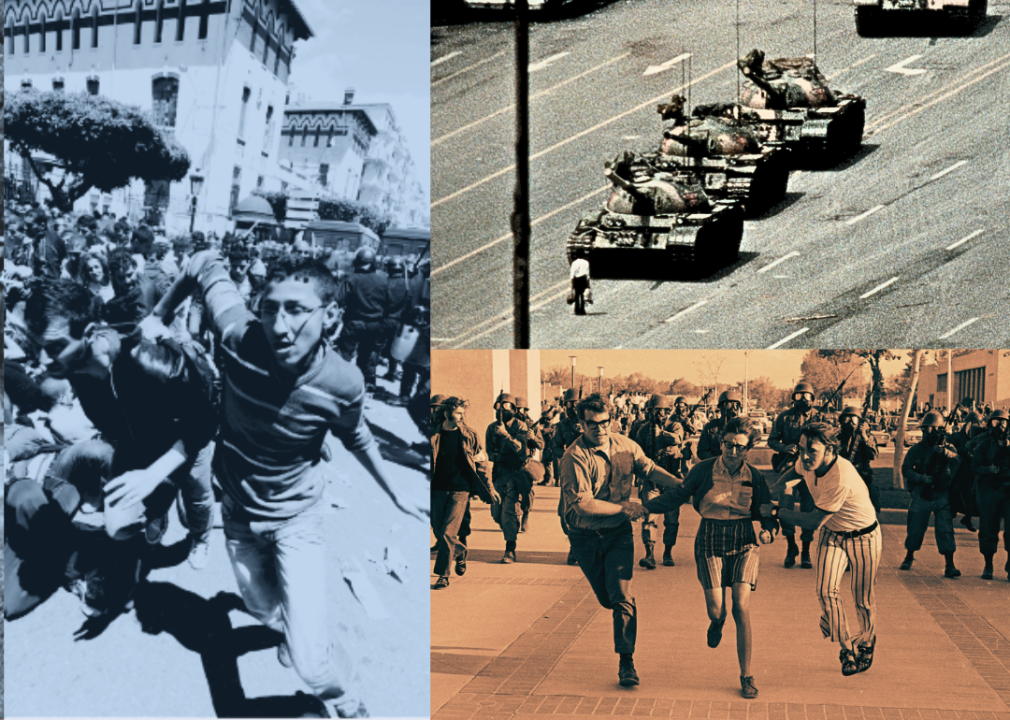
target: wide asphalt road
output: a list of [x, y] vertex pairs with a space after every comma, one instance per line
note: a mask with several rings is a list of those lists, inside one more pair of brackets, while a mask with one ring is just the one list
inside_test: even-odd
[[[816, 53], [819, 67], [837, 89], [861, 94], [868, 102], [863, 148], [854, 158], [828, 171], [793, 171], [786, 201], [746, 225], [740, 262], [701, 279], [593, 280], [596, 301], [588, 316], [575, 318], [565, 302], [569, 280], [565, 241], [581, 214], [599, 207], [604, 195], [603, 163], [624, 148], [653, 149], [662, 133], [655, 106], [690, 84], [691, 104], [732, 100], [738, 90], [736, 4], [709, 0], [635, 0], [594, 5], [590, 10], [531, 24], [531, 93], [532, 343], [534, 347], [1006, 347], [1008, 342], [1006, 269], [1010, 266], [1010, 172], [1007, 157], [1010, 96], [1010, 27], [1004, 20], [1010, 2], [990, 2], [988, 16], [968, 37], [936, 35], [943, 27], [928, 27], [912, 37], [858, 38], [850, 3], [844, 0], [816, 3]], [[432, 30], [433, 342], [434, 347], [512, 347], [512, 272], [510, 218], [514, 180], [514, 82], [512, 25], [500, 15], [476, 15]], [[788, 1], [739, 4], [739, 52], [759, 47], [771, 58], [815, 53], [812, 4]]]

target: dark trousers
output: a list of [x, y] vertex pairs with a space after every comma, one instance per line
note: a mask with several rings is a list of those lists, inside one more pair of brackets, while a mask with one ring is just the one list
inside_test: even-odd
[[567, 528], [572, 550], [583, 573], [589, 582], [599, 602], [604, 608], [612, 610], [615, 653], [634, 653], [637, 632], [637, 611], [631, 587], [634, 561], [634, 545], [632, 523], [626, 522], [615, 528], [593, 531]]
[[[664, 521], [663, 542], [665, 546], [675, 546], [679, 532], [680, 506], [675, 508], [663, 514]], [[654, 515], [646, 515], [642, 522], [641, 535], [643, 544], [647, 546], [654, 543], [652, 529], [659, 529]], [[643, 504], [659, 496], [662, 492], [661, 488], [647, 481], [643, 481], [639, 496]]]
[[528, 494], [521, 494], [520, 499], [521, 514], [520, 523], [521, 525], [527, 523], [532, 506], [535, 494], [535, 488], [532, 488]]
[[933, 492], [933, 498], [928, 500], [922, 497], [922, 489], [914, 486], [907, 515], [907, 532], [904, 545], [907, 551], [915, 552], [921, 549], [931, 513], [934, 517], [934, 529], [938, 552], [943, 555], [953, 553], [956, 549], [950, 504], [950, 497], [948, 491]]
[[376, 367], [378, 360], [378, 354], [386, 338], [384, 330], [384, 323], [380, 320], [349, 320], [347, 324], [344, 333], [339, 342], [340, 350], [345, 359], [349, 359], [356, 349], [357, 354], [356, 363], [363, 373], [366, 385], [374, 387], [376, 380]]
[[1004, 546], [1008, 553], [1007, 567], [1010, 568], [1010, 483], [1003, 483], [1001, 487], [988, 484], [979, 487], [977, 493], [977, 500], [979, 512], [979, 550], [984, 555], [994, 555], [998, 547], [1001, 520], [1003, 524]]
[[576, 315], [586, 315], [585, 304], [585, 292], [589, 287], [589, 279], [584, 276], [578, 277], [572, 279], [572, 287], [575, 293], [574, 311]]
[[[801, 512], [811, 512], [816, 508], [812, 497], [809, 491], [806, 487], [805, 482], [801, 481], [798, 485], [794, 486], [793, 491], [793, 504], [794, 508], [798, 497]], [[782, 521], [781, 524], [782, 534], [787, 537], [795, 537], [796, 528], [793, 524]], [[801, 542], [812, 542], [814, 533], [814, 530], [809, 528], [803, 528], [801, 534]]]
[[455, 492], [431, 490], [431, 525], [437, 540], [437, 554], [434, 570], [435, 575], [447, 576], [450, 562], [466, 552], [466, 547], [458, 541], [458, 532], [467, 508], [469, 493], [465, 491]]

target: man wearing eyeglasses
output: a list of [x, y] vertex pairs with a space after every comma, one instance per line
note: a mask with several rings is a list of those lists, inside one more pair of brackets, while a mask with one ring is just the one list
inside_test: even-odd
[[562, 460], [560, 472], [562, 520], [578, 563], [602, 606], [613, 611], [614, 651], [620, 655], [619, 681], [622, 686], [639, 685], [633, 661], [637, 631], [637, 611], [631, 587], [634, 562], [634, 539], [631, 521], [644, 517], [645, 507], [630, 500], [636, 477], [654, 484], [676, 487], [681, 482], [648, 458], [638, 444], [622, 435], [610, 433], [612, 414], [610, 404], [596, 393], [578, 403], [577, 414], [584, 428], [582, 435], [568, 448]]
[[[563, 407], [562, 416], [555, 429], [552, 440], [553, 445], [552, 454], [556, 462], [555, 475], [560, 486], [560, 460], [564, 455], [566, 451], [582, 434], [583, 428], [577, 416], [576, 407], [578, 400], [578, 395], [574, 388], [567, 389], [562, 398]], [[567, 565], [575, 565], [577, 560], [570, 546], [567, 558]], [[559, 501], [559, 513], [561, 517], [562, 529], [566, 530], [562, 509], [563, 497]]]
[[1010, 434], [1007, 429], [1009, 416], [1006, 410], [994, 410], [988, 419], [989, 430], [976, 446], [972, 458], [972, 466], [976, 480], [976, 494], [979, 512], [979, 547], [985, 562], [982, 579], [992, 579], [994, 558], [998, 545], [1000, 523], [1003, 522], [1004, 545], [1008, 556], [1004, 569], [1010, 581], [1010, 508]]
[[[813, 387], [804, 381], [796, 385], [792, 394], [793, 406], [779, 415], [776, 419], [768, 440], [768, 446], [777, 452], [772, 459], [773, 466], [776, 473], [783, 472], [799, 458], [801, 431], [802, 427], [809, 422], [820, 422], [824, 420], [820, 412], [813, 407], [814, 393]], [[795, 540], [795, 526], [787, 521], [781, 521], [782, 533], [787, 543], [787, 553], [784, 563], [785, 568], [795, 567], [797, 556], [801, 554]], [[803, 481], [794, 486], [793, 502], [798, 497], [801, 511], [809, 513], [814, 509], [813, 501], [807, 487]], [[810, 554], [810, 548], [814, 533], [812, 529], [803, 528], [801, 535], [802, 546], [801, 567], [807, 569], [813, 568]]]

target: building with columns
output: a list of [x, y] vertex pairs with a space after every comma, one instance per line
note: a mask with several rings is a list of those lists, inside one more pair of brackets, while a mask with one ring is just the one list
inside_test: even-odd
[[[293, 0], [4, 0], [5, 87], [99, 94], [150, 112], [158, 125], [174, 135], [190, 154], [191, 173], [205, 178], [196, 201], [196, 228], [221, 232], [230, 229], [234, 207], [255, 189], [282, 189], [299, 177], [280, 168], [278, 157], [288, 79], [297, 41], [309, 39], [314, 34]], [[115, 214], [141, 218], [153, 210], [171, 233], [189, 229], [191, 207], [191, 183], [189, 177], [178, 183], [135, 183], [101, 198], [96, 190], [78, 201], [75, 210], [108, 209]], [[30, 170], [18, 167], [18, 177], [29, 181]], [[10, 173], [21, 159], [6, 157]]]

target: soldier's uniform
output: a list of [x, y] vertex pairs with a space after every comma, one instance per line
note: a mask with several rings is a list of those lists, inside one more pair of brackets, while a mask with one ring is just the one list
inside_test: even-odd
[[[775, 472], [780, 474], [794, 464], [798, 456], [788, 450], [791, 446], [798, 447], [801, 437], [800, 429], [809, 422], [826, 422], [821, 413], [814, 409], [802, 410], [795, 406], [777, 416], [768, 439], [768, 446], [777, 453], [771, 458]], [[795, 541], [796, 528], [793, 524], [782, 521], [781, 526], [787, 545], [786, 567], [794, 567], [796, 558], [800, 553]], [[812, 496], [803, 481], [795, 486], [793, 492], [793, 505], [798, 498], [801, 512], [812, 512], [815, 508]], [[803, 545], [801, 566], [808, 569], [813, 567], [809, 552], [814, 533], [813, 529], [803, 528], [801, 534], [801, 540]], [[793, 395], [800, 393], [809, 393], [813, 398], [813, 387], [802, 381], [794, 388]]]
[[[843, 422], [839, 437], [840, 445], [838, 454], [852, 464], [867, 485], [875, 511], [879, 514], [881, 509], [879, 491], [873, 484], [873, 474], [871, 462], [877, 458], [878, 452], [876, 441], [867, 433], [865, 423], [860, 423], [855, 429]], [[841, 417], [842, 422], [847, 417], [852, 416], [859, 417], [859, 409], [849, 405], [843, 411]]]
[[721, 448], [724, 435], [724, 429], [727, 421], [723, 416], [707, 422], [702, 429], [698, 443], [697, 456], [699, 461], [719, 456], [721, 453]]
[[526, 424], [517, 418], [513, 418], [502, 430], [500, 422], [493, 422], [487, 427], [485, 445], [489, 459], [493, 462], [492, 480], [498, 493], [502, 497], [500, 523], [506, 543], [506, 556], [510, 551], [514, 555], [522, 510], [520, 505], [524, 479], [521, 474], [528, 455], [527, 445], [528, 431]]
[[[656, 422], [647, 422], [639, 428], [637, 434], [632, 438], [642, 449], [646, 456], [671, 473], [678, 475], [684, 441], [683, 428], [678, 422], [662, 427]], [[667, 566], [675, 565], [670, 553], [678, 540], [680, 508], [679, 504], [675, 509], [664, 513], [664, 526], [663, 537], [664, 549], [663, 564]], [[642, 522], [641, 535], [647, 554], [639, 563], [643, 568], [654, 569], [656, 565], [653, 555], [654, 543], [651, 530], [657, 526], [651, 515], [646, 515]], [[663, 489], [646, 480], [642, 480], [639, 496], [643, 504], [659, 496]]]
[[[544, 450], [544, 442], [538, 426], [530, 420], [524, 398], [516, 397], [515, 400], [517, 409], [524, 411], [520, 418], [521, 422], [525, 423], [528, 429], [528, 437], [527, 448], [529, 459], [540, 459], [543, 455], [537, 456], [535, 452]], [[519, 532], [526, 532], [528, 528], [528, 522], [535, 494], [535, 487], [542, 479], [537, 477], [529, 477], [529, 491], [520, 494], [521, 515]], [[524, 471], [529, 475], [529, 464]]]
[[[985, 568], [982, 578], [992, 579], [994, 555], [998, 547], [1000, 523], [1004, 525], [1004, 546], [1007, 552], [1007, 560], [1004, 567], [1010, 581], [1010, 449], [1008, 445], [1006, 429], [1007, 411], [997, 410], [990, 415], [988, 422], [991, 430], [980, 435], [972, 456], [972, 465], [976, 480], [976, 496], [979, 512], [979, 548], [985, 559]], [[1002, 432], [991, 429], [996, 419], [1002, 419], [1004, 423]], [[995, 468], [997, 472], [990, 472]]]
[[374, 391], [376, 384], [376, 368], [379, 352], [385, 341], [385, 320], [390, 304], [388, 276], [375, 268], [374, 252], [365, 246], [356, 253], [354, 273], [348, 277], [345, 292], [346, 311], [344, 332], [338, 342], [341, 353], [347, 360], [357, 352], [356, 363], [363, 373], [367, 388]]
[[945, 424], [942, 417], [937, 411], [931, 411], [924, 416], [920, 425], [923, 429], [924, 439], [913, 446], [906, 455], [902, 465], [902, 474], [912, 498], [907, 515], [907, 530], [905, 542], [906, 556], [900, 567], [905, 571], [911, 567], [914, 553], [920, 549], [929, 523], [930, 515], [934, 515], [934, 528], [938, 552], [946, 558], [946, 577], [958, 577], [961, 573], [953, 565], [953, 556], [956, 549], [953, 529], [949, 490], [950, 481], [959, 461], [957, 451], [954, 446], [946, 442], [941, 445], [931, 445], [926, 436], [927, 428], [933, 428], [932, 432], [936, 432]]

